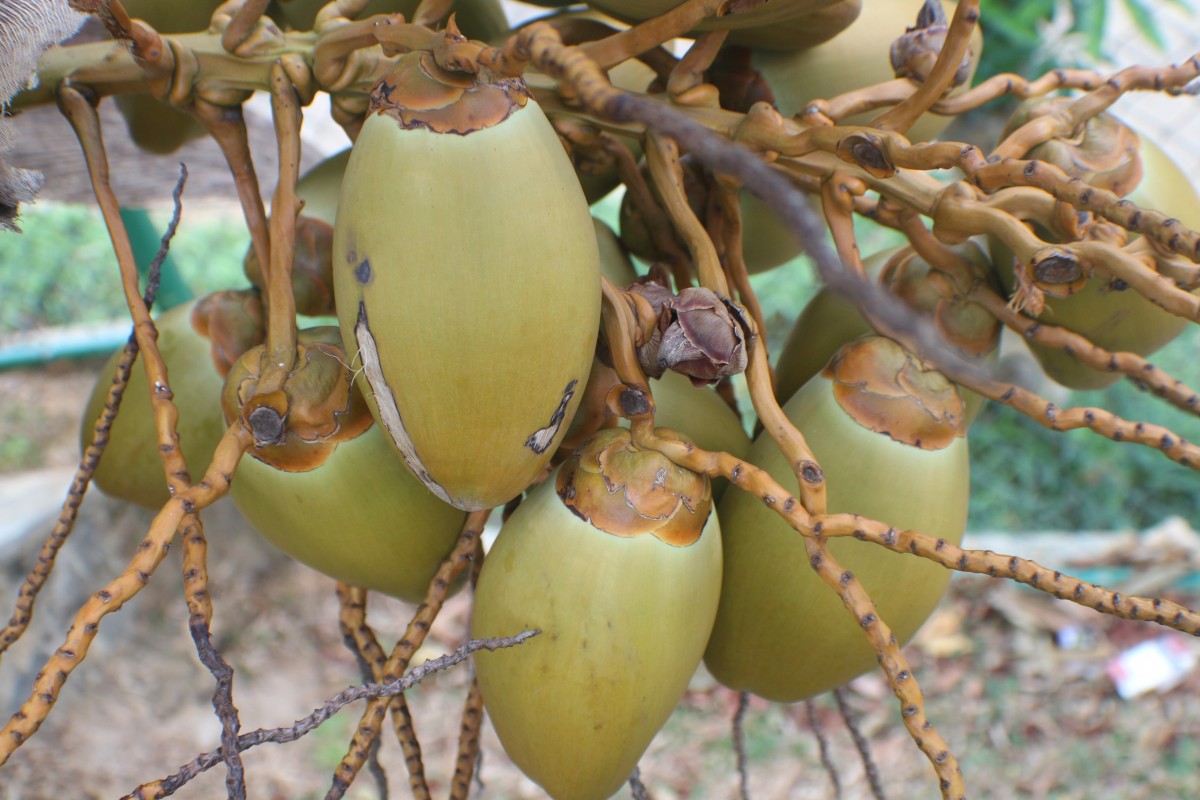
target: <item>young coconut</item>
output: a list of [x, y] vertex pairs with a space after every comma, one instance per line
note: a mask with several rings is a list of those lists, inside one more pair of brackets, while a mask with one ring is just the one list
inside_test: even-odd
[[[904, 300], [914, 309], [931, 318], [944, 338], [966, 356], [977, 359], [990, 359], [998, 351], [1000, 323], [978, 304], [965, 302], [961, 297], [943, 295], [931, 274], [937, 272], [909, 247], [882, 251], [864, 259], [864, 271]], [[848, 341], [875, 332], [851, 302], [830, 287], [823, 287], [805, 306], [786, 340], [776, 364], [775, 377], [776, 397], [784, 403], [825, 366], [840, 347]], [[988, 284], [999, 291], [999, 282], [991, 263], [977, 243], [969, 241], [951, 248], [969, 264], [974, 279]], [[983, 396], [960, 387], [966, 410], [965, 425], [970, 425], [986, 402]]]
[[411, 470], [436, 496], [464, 510], [495, 508], [523, 491], [544, 469], [572, 419], [589, 370], [599, 326], [600, 294], [596, 236], [588, 207], [554, 129], [519, 79], [497, 79], [441, 70], [428, 52], [401, 55], [391, 73], [372, 92], [372, 109], [355, 144], [343, 182], [334, 240], [334, 281], [340, 323], [372, 410]]
[[708, 478], [676, 466], [659, 453], [638, 449], [624, 428], [599, 431], [560, 467], [557, 473], [533, 491], [503, 527], [483, 565], [476, 592], [471, 635], [476, 638], [511, 635], [530, 628], [542, 633], [516, 649], [475, 655], [476, 674], [487, 712], [512, 762], [557, 800], [603, 800], [621, 789], [648, 744], [676, 706], [698, 665], [713, 623], [721, 582], [720, 532], [710, 499]]
[[[1044, 143], [1024, 156], [1054, 163], [1074, 176], [1122, 195], [1139, 207], [1157, 210], [1169, 209], [1188, 229], [1200, 229], [1200, 194], [1185, 173], [1155, 143], [1106, 113], [1091, 119], [1078, 136]], [[1039, 319], [1081, 334], [1102, 348], [1149, 356], [1186, 330], [1188, 321], [1157, 306], [1122, 281], [1095, 274], [1068, 296], [1045, 295], [1045, 307]], [[1063, 350], [1029, 342], [1029, 347], [1048, 377], [1066, 387], [1079, 390], [1101, 389], [1122, 379], [1123, 373], [1094, 369]], [[1013, 251], [994, 237], [989, 237], [989, 248], [1005, 290], [1012, 292], [1015, 282]], [[1068, 98], [1055, 98], [1022, 104], [1010, 121], [1006, 134], [1034, 116], [1052, 111]], [[1057, 241], [1054, 234], [1039, 227], [1037, 234], [1049, 242]]]
[[[166, 367], [179, 418], [177, 429], [180, 447], [195, 475], [206, 468], [226, 427], [219, 403], [224, 374], [230, 361], [261, 340], [264, 331], [261, 305], [254, 294], [242, 292], [223, 292], [167, 310], [156, 319], [158, 334], [157, 345]], [[133, 365], [118, 415], [111, 428], [108, 443], [93, 476], [93, 483], [106, 494], [147, 508], [160, 509], [170, 498], [164, 475], [146, 375], [140, 359]], [[107, 361], [92, 391], [81, 424], [80, 438], [81, 452], [91, 443], [95, 422], [103, 408], [121, 356], [120, 349]]]
[[[440, 562], [453, 548], [465, 514], [438, 500], [406, 470], [379, 426], [373, 425], [361, 393], [354, 383], [337, 328], [325, 327], [299, 331], [297, 366], [283, 387], [287, 398], [287, 432], [279, 443], [256, 446], [242, 461], [230, 491], [237, 507], [258, 532], [288, 555], [336, 579], [418, 603]], [[254, 395], [264, 350], [260, 347], [248, 352], [229, 374], [222, 397], [227, 419], [242, 416], [244, 403]]]
[[[864, 0], [863, 13], [845, 30], [828, 42], [792, 53], [764, 52], [757, 45], [751, 64], [765, 77], [773, 92], [777, 109], [787, 117], [800, 113], [813, 100], [830, 98], [849, 91], [892, 80], [900, 74], [923, 80], [922, 71], [908, 71], [904, 62], [897, 64], [890, 55], [892, 42], [903, 37], [908, 41], [921, 34], [920, 30], [905, 34], [925, 7], [925, 0]], [[982, 36], [977, 25], [970, 40], [970, 52], [954, 82], [951, 95], [968, 88], [982, 52]], [[913, 142], [935, 139], [954, 118], [925, 113], [905, 135]], [[934, 25], [941, 24], [943, 37], [946, 17], [953, 14], [955, 3], [946, 2], [931, 8], [931, 14], [942, 11], [942, 21], [928, 20]], [[842, 124], [865, 125], [883, 109], [850, 116]], [[921, 43], [924, 52], [940, 50], [941, 39]]]
[[[860, 514], [958, 544], [965, 529], [969, 489], [967, 443], [961, 434], [963, 404], [954, 387], [939, 373], [928, 370], [891, 340], [868, 336], [843, 346], [822, 374], [809, 381], [784, 407], [785, 414], [801, 429], [826, 477], [828, 511]], [[722, 684], [780, 702], [804, 700], [842, 684], [875, 667], [878, 661], [860, 627], [835, 593], [811, 569], [800, 534], [750, 492], [730, 491], [719, 504], [725, 560], [721, 605], [704, 663]], [[938, 603], [951, 573], [931, 562], [849, 539], [828, 539], [831, 552], [858, 579], [901, 644], [909, 640]], [[767, 470], [782, 486], [795, 485], [795, 476], [772, 439], [764, 433], [755, 443], [748, 460]]]

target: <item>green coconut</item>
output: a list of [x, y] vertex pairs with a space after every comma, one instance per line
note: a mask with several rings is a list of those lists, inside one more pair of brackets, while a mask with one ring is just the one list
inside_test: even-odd
[[309, 472], [284, 472], [248, 456], [242, 460], [230, 490], [235, 504], [257, 531], [282, 551], [305, 564], [340, 581], [390, 595], [411, 603], [420, 603], [434, 572], [453, 548], [466, 515], [438, 499], [410, 474], [393, 450], [382, 427], [374, 425], [355, 438], [340, 443], [324, 463]]
[[[1148, 356], [1179, 336], [1188, 326], [1188, 321], [1161, 308], [1121, 282], [1095, 274], [1075, 293], [1066, 297], [1047, 296], [1040, 320], [1079, 333], [1100, 347], [1112, 351]], [[1200, 229], [1200, 194], [1189, 178], [1160, 147], [1144, 135], [1138, 135], [1142, 177], [1126, 198], [1140, 207], [1171, 213], [1192, 230]], [[1062, 350], [1029, 342], [1030, 349], [1047, 376], [1066, 387], [1078, 390], [1100, 389], [1119, 381], [1124, 373], [1094, 369]], [[1013, 252], [995, 237], [989, 237], [989, 249], [1005, 289], [1011, 293], [1015, 284]], [[1037, 233], [1048, 241], [1055, 241], [1054, 235], [1043, 229]]]
[[[866, 274], [888, 286], [914, 309], [936, 320], [947, 341], [969, 356], [985, 360], [993, 357], [997, 349], [1000, 330], [998, 321], [979, 305], [972, 303], [952, 302], [943, 298], [929, 282], [930, 265], [909, 249], [893, 248], [868, 257], [863, 261]], [[777, 360], [775, 372], [776, 397], [783, 403], [822, 370], [841, 346], [852, 340], [875, 332], [848, 298], [829, 287], [823, 287], [806, 305], [790, 332]], [[977, 244], [970, 241], [950, 248], [967, 260], [980, 280], [997, 283], [991, 263]], [[973, 423], [987, 399], [972, 391], [960, 388], [966, 407], [966, 425]]]
[[621, 789], [647, 746], [677, 705], [700, 661], [711, 629], [721, 585], [720, 531], [711, 507], [707, 478], [677, 467], [659, 454], [634, 448], [624, 428], [602, 431], [529, 496], [504, 525], [483, 566], [477, 586], [471, 634], [475, 638], [513, 635], [530, 628], [541, 633], [516, 648], [475, 655], [476, 674], [487, 713], [511, 761], [557, 800], [603, 800]]
[[[765, 77], [773, 92], [777, 109], [786, 116], [798, 114], [814, 99], [829, 99], [840, 94], [893, 79], [895, 74], [889, 55], [891, 43], [914, 24], [925, 0], [864, 0], [862, 14], [840, 34], [824, 44], [790, 53], [768, 52], [757, 49], [751, 63]], [[911, 141], [926, 141], [936, 138], [954, 118], [925, 113], [906, 134]], [[982, 52], [983, 40], [977, 25], [969, 45], [973, 55], [968, 79], [950, 94], [967, 88]], [[841, 124], [865, 125], [884, 108], [848, 117]], [[943, 2], [947, 16], [953, 15], [955, 3]]]
[[437, 496], [466, 511], [500, 506], [529, 486], [547, 464], [575, 412], [591, 365], [599, 324], [599, 262], [594, 223], [554, 129], [518, 79], [484, 83], [441, 71], [427, 52], [401, 56], [394, 73], [373, 91], [373, 110], [364, 124], [345, 172], [334, 238], [334, 280], [340, 324], [371, 408], [414, 474]]
[[[889, 339], [873, 337], [856, 340], [842, 349], [826, 371], [808, 382], [783, 408], [802, 432], [825, 474], [829, 513], [855, 513], [958, 544], [965, 529], [969, 490], [967, 442], [960, 436], [962, 405], [953, 386], [938, 373], [927, 371]], [[724, 685], [782, 703], [804, 700], [838, 686], [877, 666], [876, 656], [860, 627], [838, 597], [811, 568], [800, 534], [751, 493], [731, 490], [719, 505], [725, 554], [721, 605], [704, 663]], [[928, 561], [851, 539], [830, 539], [829, 550], [857, 578], [900, 643], [908, 641], [937, 604], [949, 581], [950, 572]], [[795, 475], [769, 435], [757, 439], [747, 460], [762, 467], [784, 486], [796, 487]]]
[[[693, 33], [711, 30], [731, 30], [727, 41], [732, 44], [788, 51], [815, 45], [834, 37], [852, 23], [859, 14], [862, 0], [770, 0], [750, 10], [708, 19], [699, 24]], [[591, 0], [590, 5], [616, 17], [630, 21], [641, 21], [663, 14], [679, 4], [677, 0]]]
[[[166, 311], [156, 319], [159, 333], [157, 345], [167, 367], [173, 398], [179, 410], [179, 445], [191, 469], [198, 475], [209, 463], [226, 428], [220, 405], [223, 378], [214, 365], [209, 341], [194, 329], [190, 320], [197, 300]], [[149, 508], [160, 508], [170, 499], [153, 420], [149, 387], [140, 357], [133, 367], [107, 446], [92, 480], [105, 494]], [[110, 357], [102, 370], [90, 397], [82, 421], [80, 435], [81, 452], [91, 443], [94, 423], [103, 408], [121, 354], [120, 349]]]

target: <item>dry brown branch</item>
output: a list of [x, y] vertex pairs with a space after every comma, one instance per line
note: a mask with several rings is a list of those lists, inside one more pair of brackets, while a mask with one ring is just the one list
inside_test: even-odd
[[[442, 563], [431, 581], [424, 600], [417, 610], [383, 667], [382, 682], [391, 683], [402, 675], [413, 655], [423, 642], [447, 595], [452, 581], [474, 558], [477, 540], [490, 514], [489, 510], [469, 513], [455, 548]], [[335, 771], [331, 786], [326, 795], [327, 800], [334, 800], [343, 796], [361, 769], [373, 743], [379, 735], [381, 721], [391, 702], [387, 697], [376, 697], [369, 702], [356, 729], [347, 753]]]
[[[75, 521], [94, 472], [105, 449], [138, 353], [136, 334], [131, 332], [118, 361], [100, 414], [93, 424], [91, 440], [84, 451], [54, 527], [40, 549], [36, 563], [26, 577], [19, 591], [14, 611], [4, 629], [0, 631], [0, 656], [23, 635], [31, 621], [37, 597], [53, 570], [58, 552], [72, 533]], [[160, 271], [178, 226], [182, 211], [182, 194], [188, 171], [181, 164], [181, 174], [173, 193], [174, 207], [172, 217], [161, 240], [159, 251], [149, 265], [147, 284], [142, 296], [148, 312], [153, 305], [159, 286]]]
[[[451, 653], [427, 661], [402, 676], [383, 684], [368, 684], [349, 688], [326, 701], [309, 715], [286, 726], [269, 729], [261, 729], [241, 734], [236, 745], [240, 752], [268, 743], [283, 744], [295, 741], [313, 731], [350, 703], [365, 699], [372, 701], [380, 699], [386, 700], [407, 690], [435, 672], [443, 671], [460, 663], [479, 650], [493, 651], [518, 645], [539, 634], [539, 630], [527, 630], [513, 636], [470, 640]], [[121, 800], [155, 800], [169, 796], [200, 774], [223, 762], [221, 750], [201, 754], [169, 777], [143, 784]]]
[[[339, 628], [345, 645], [355, 657], [364, 683], [377, 682], [378, 674], [386, 660], [386, 656], [373, 631], [366, 621], [367, 591], [359, 587], [354, 587], [339, 581], [334, 589], [339, 602]], [[378, 759], [379, 745], [377, 741], [368, 759], [368, 767], [375, 781], [379, 796], [385, 800], [389, 795], [389, 785], [387, 775]]]
[[873, 798], [877, 800], [886, 800], [877, 765], [872, 755], [869, 742], [860, 729], [855, 714], [848, 701], [847, 689], [843, 686], [832, 690], [840, 714], [859, 753]]
[[831, 755], [828, 738], [823, 725], [820, 719], [815, 700], [809, 699], [804, 702], [805, 711], [810, 729], [817, 740], [820, 760], [829, 778], [834, 797], [838, 800], [843, 796], [839, 771]]

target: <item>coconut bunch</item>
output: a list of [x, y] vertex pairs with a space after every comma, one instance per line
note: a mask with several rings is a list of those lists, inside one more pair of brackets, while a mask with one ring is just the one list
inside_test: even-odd
[[[882, 665], [947, 796], [959, 796], [955, 761], [926, 720], [901, 651], [941, 598], [968, 521], [968, 429], [987, 396], [1007, 403], [1020, 392], [990, 378], [1002, 325], [1060, 328], [1112, 352], [1148, 354], [1187, 325], [1071, 248], [1095, 243], [1158, 265], [1163, 250], [1098, 213], [1074, 212], [1053, 198], [988, 207], [975, 148], [908, 149], [938, 136], [954, 114], [927, 111], [895, 129], [873, 125], [939, 77], [938, 56], [951, 40], [952, 4], [831, 0], [725, 4], [710, 19], [676, 22], [696, 43], [683, 59], [648, 44], [635, 61], [609, 51], [638, 37], [612, 33], [649, 18], [665, 29], [675, 2], [598, 1], [511, 32], [494, 4], [461, 2], [447, 21], [412, 25], [432, 4], [272, 2], [259, 27], [284, 41], [367, 41], [354, 55], [363, 109], [346, 127], [355, 143], [298, 180], [287, 157], [271, 215], [244, 261], [251, 290], [220, 293], [159, 318], [159, 349], [182, 399], [180, 445], [205, 464], [233, 430], [244, 450], [229, 490], [240, 511], [273, 545], [357, 591], [378, 591], [420, 605], [396, 652], [415, 650], [446, 595], [474, 582], [471, 638], [479, 643], [537, 634], [473, 659], [478, 686], [465, 719], [485, 710], [512, 762], [557, 800], [601, 800], [618, 792], [702, 665], [724, 686], [784, 704], [812, 698]], [[1045, 99], [1021, 108], [997, 148], [1140, 204], [1194, 204], [1195, 192], [1160, 200], [1152, 194], [1159, 154], [1129, 129], [1094, 113], [1063, 137], [1029, 134], [1074, 112]], [[801, 252], [796, 207], [823, 213], [841, 264], [799, 316], [774, 364], [767, 360], [768, 325], [748, 276], [790, 262]], [[772, 174], [809, 193], [802, 203], [767, 205], [730, 165], [693, 140], [669, 141], [636, 113], [649, 95], [759, 152]], [[152, 506], [167, 504], [155, 430], [114, 429], [101, 488]], [[1055, 380], [1093, 386], [1117, 374], [1080, 363], [1066, 347], [1034, 343], [1036, 356]], [[901, 230], [910, 244], [861, 258], [853, 215]], [[978, 174], [951, 187], [919, 174], [923, 153], [952, 151]], [[947, 76], [938, 111], [969, 93], [980, 40], [962, 36], [966, 53]], [[281, 154], [298, 153], [299, 100], [273, 88]], [[354, 775], [383, 715], [369, 709], [337, 776]], [[620, 185], [625, 191], [614, 232], [589, 206]], [[471, 538], [489, 511], [504, 508], [502, 523], [486, 554]], [[962, 555], [953, 566], [996, 573], [990, 554]], [[818, 154], [788, 148], [807, 135]], [[131, 397], [149, 398], [152, 387], [131, 385]], [[396, 655], [386, 663], [400, 675], [408, 661]]]

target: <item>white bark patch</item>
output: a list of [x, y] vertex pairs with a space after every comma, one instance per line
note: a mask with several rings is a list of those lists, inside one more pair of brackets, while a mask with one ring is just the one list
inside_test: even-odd
[[528, 437], [524, 444], [540, 456], [549, 448], [565, 419], [567, 407], [574, 394], [574, 388], [577, 384], [578, 380], [572, 380], [565, 388], [561, 399], [547, 426], [536, 431]]
[[392, 439], [409, 470], [438, 498], [452, 505], [456, 505], [444, 488], [433, 479], [419, 457], [404, 424], [393, 393], [382, 372], [377, 345], [368, 325], [365, 303], [360, 301], [358, 315], [354, 331], [365, 375], [374, 395], [379, 415], [379, 420]]

